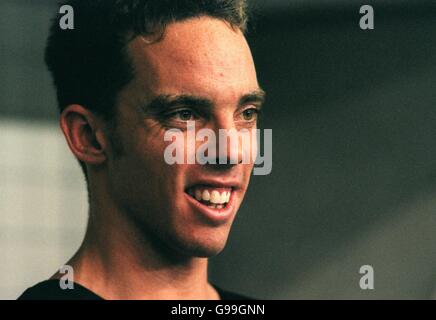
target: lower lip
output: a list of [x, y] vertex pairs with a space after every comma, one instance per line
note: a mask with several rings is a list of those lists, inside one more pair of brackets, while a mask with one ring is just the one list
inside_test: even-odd
[[230, 199], [225, 208], [217, 209], [213, 209], [201, 203], [195, 199], [185, 192], [184, 194], [188, 201], [194, 209], [194, 211], [199, 213], [209, 221], [216, 225], [220, 225], [229, 222], [232, 217], [233, 210], [234, 196], [234, 189], [231, 193]]

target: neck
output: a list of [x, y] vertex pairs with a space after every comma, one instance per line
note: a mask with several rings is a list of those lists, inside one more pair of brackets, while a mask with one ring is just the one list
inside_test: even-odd
[[105, 299], [172, 299], [176, 300], [185, 299], [219, 299], [218, 293], [208, 282], [207, 270], [208, 264], [207, 258], [184, 256], [143, 232], [136, 225], [127, 215], [119, 210], [114, 206], [108, 205], [108, 201], [100, 202], [91, 200], [90, 216], [84, 241], [76, 254], [68, 263], [74, 270], [74, 281], [82, 285]]

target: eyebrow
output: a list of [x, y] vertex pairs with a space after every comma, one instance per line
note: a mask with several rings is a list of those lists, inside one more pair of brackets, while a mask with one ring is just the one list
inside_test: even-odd
[[265, 91], [260, 88], [258, 89], [253, 91], [249, 93], [242, 96], [239, 101], [238, 106], [241, 106], [249, 104], [256, 104], [259, 106], [257, 107], [262, 107], [265, 101], [266, 94]]
[[[198, 96], [186, 94], [181, 94], [179, 95], [159, 95], [150, 102], [143, 107], [144, 111], [153, 113], [163, 111], [163, 110], [179, 106], [199, 107], [208, 109], [212, 109], [215, 103], [210, 99]], [[249, 104], [256, 104], [260, 109], [265, 101], [266, 92], [260, 88], [248, 93], [241, 96], [238, 102], [238, 107]]]
[[182, 94], [178, 95], [160, 95], [156, 97], [150, 102], [145, 106], [144, 111], [149, 112], [156, 112], [163, 111], [167, 109], [179, 106], [204, 107], [203, 108], [211, 109], [213, 106], [213, 102], [209, 99], [187, 94]]

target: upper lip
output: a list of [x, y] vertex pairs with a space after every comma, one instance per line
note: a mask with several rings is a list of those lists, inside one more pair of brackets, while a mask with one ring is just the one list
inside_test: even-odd
[[238, 189], [242, 187], [241, 180], [239, 179], [211, 178], [198, 178], [200, 179], [195, 179], [195, 180], [188, 184], [187, 188], [190, 188], [197, 185], [205, 185], [217, 188], [227, 188]]

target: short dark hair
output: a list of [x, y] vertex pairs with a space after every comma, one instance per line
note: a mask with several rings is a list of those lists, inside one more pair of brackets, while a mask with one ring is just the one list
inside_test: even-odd
[[[128, 41], [139, 35], [149, 36], [162, 35], [167, 25], [171, 23], [201, 16], [209, 16], [226, 21], [233, 27], [245, 32], [247, 21], [247, 7], [246, 0], [67, 0], [62, 5], [71, 5], [74, 10], [74, 29], [62, 30], [59, 25], [59, 17], [55, 18], [51, 26], [45, 54], [45, 61], [53, 77], [58, 99], [58, 106], [61, 113], [69, 104], [77, 104], [81, 105], [107, 120], [114, 121], [115, 107], [118, 93], [133, 79], [133, 71], [126, 49]], [[87, 175], [84, 164], [80, 163], [87, 179]]]
[[224, 20], [244, 32], [246, 28], [247, 17], [246, 10], [246, 0], [70, 0], [63, 3], [74, 7], [74, 30], [62, 30], [57, 19], [53, 21], [48, 39], [45, 56], [46, 63], [53, 77], [57, 93], [59, 108], [61, 112], [69, 104], [79, 104], [108, 119], [114, 115], [114, 106], [118, 92], [133, 79], [133, 74], [131, 66], [125, 50], [128, 40], [126, 35], [131, 34], [132, 38], [139, 35], [151, 35], [164, 32], [165, 26], [170, 23], [180, 21], [199, 16], [209, 16]]

